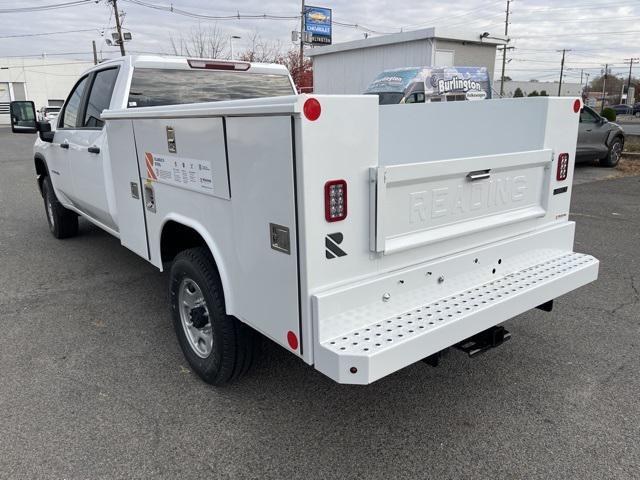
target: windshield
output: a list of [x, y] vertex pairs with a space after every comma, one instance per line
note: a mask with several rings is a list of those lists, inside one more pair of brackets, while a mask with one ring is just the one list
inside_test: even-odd
[[379, 93], [366, 93], [372, 95], [378, 95], [379, 101], [379, 105], [383, 105], [396, 104], [400, 103], [404, 95], [403, 93], [393, 92], [383, 92]]
[[193, 103], [290, 95], [295, 93], [287, 75], [283, 75], [205, 70], [158, 69], [152, 68], [136, 68], [134, 71], [128, 101], [128, 107], [140, 107], [185, 104]]

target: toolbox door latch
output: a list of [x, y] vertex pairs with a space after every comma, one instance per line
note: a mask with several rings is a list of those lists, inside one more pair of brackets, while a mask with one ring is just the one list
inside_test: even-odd
[[290, 254], [290, 231], [288, 227], [272, 223], [270, 223], [269, 226], [271, 246], [272, 249], [283, 253]]

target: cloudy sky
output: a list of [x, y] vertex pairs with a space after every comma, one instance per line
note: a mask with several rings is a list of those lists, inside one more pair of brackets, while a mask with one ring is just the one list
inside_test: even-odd
[[[605, 63], [613, 65], [612, 71], [626, 76], [625, 58], [640, 57], [640, 0], [513, 0], [509, 37], [515, 49], [508, 52], [507, 75], [515, 79], [557, 80], [561, 54], [555, 50], [567, 48], [567, 81], [580, 81], [581, 69], [593, 76], [599, 74]], [[226, 35], [238, 35], [243, 38], [234, 41], [234, 50], [240, 51], [247, 46], [248, 38], [256, 32], [266, 39], [281, 42], [283, 50], [292, 47], [291, 31], [299, 28], [299, 21], [292, 17], [299, 15], [300, 2], [296, 0], [217, 0], [117, 0], [124, 14], [124, 26], [135, 38], [126, 45], [130, 52], [172, 53], [170, 38], [186, 34], [200, 23], [203, 28], [214, 24]], [[106, 0], [93, 0], [47, 11], [11, 12], [6, 10], [66, 3], [73, 0], [0, 0], [0, 57], [54, 55], [64, 58], [91, 59], [91, 40], [95, 40], [103, 58], [117, 56], [117, 51], [105, 43], [103, 33], [109, 35], [114, 26], [112, 11]], [[353, 27], [334, 25], [334, 43], [360, 38], [366, 33], [376, 35], [433, 26], [503, 35], [506, 0], [468, 0], [461, 2], [446, 0], [413, 1], [357, 0], [319, 0], [310, 4], [333, 8], [334, 20], [359, 26]], [[244, 19], [222, 20], [199, 19], [164, 10], [171, 5], [185, 12], [211, 16], [264, 14], [285, 17], [281, 19]], [[81, 32], [39, 35], [54, 32], [67, 32], [72, 30], [86, 30]], [[640, 77], [640, 67], [635, 74]]]

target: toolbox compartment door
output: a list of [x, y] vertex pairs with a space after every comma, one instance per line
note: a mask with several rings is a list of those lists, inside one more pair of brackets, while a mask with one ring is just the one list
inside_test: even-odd
[[145, 259], [150, 259], [146, 218], [144, 206], [143, 190], [144, 184], [140, 174], [132, 120], [112, 120], [107, 123], [107, 136], [113, 181], [119, 231], [121, 244]]
[[551, 149], [539, 150], [377, 167], [370, 169], [372, 216], [371, 220], [370, 245], [372, 251], [388, 254], [472, 234], [481, 231], [546, 216], [550, 177], [549, 170], [553, 160]]

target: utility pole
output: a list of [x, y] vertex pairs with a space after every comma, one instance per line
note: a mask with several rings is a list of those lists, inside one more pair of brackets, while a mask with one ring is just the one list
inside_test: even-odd
[[559, 51], [557, 52], [562, 51], [561, 69], [560, 74], [560, 78], [558, 90], [558, 96], [561, 96], [561, 88], [562, 84], [564, 67], [565, 59], [565, 53], [566, 51], [570, 51], [572, 50], [563, 49], [561, 50], [556, 50]]
[[305, 18], [305, 0], [302, 0], [301, 5], [301, 15], [300, 38], [299, 60], [298, 77], [298, 89], [301, 90], [301, 84], [303, 76], [304, 64], [304, 40]]
[[584, 86], [584, 90], [585, 96], [588, 96], [589, 80], [589, 78], [590, 74], [588, 73], [585, 74], [586, 80]]
[[96, 47], [96, 43], [94, 39], [92, 42], [93, 57], [94, 61], [94, 65], [97, 65], [98, 63], [97, 52]]
[[624, 60], [629, 62], [630, 65], [628, 78], [627, 89], [627, 104], [629, 104], [633, 103], [629, 101], [629, 93], [631, 82], [632, 73], [632, 69], [634, 61], [640, 61], [640, 58], [634, 57], [636, 58], [632, 58], [624, 59]]
[[120, 18], [117, 6], [117, 0], [110, 0], [113, 6], [117, 32], [118, 34], [119, 40], [118, 42], [120, 47], [121, 55], [125, 57], [124, 40], [121, 28]]
[[[506, 63], [506, 56], [507, 48], [506, 43], [503, 47], [503, 54], [502, 65], [501, 78], [500, 97], [502, 98], [504, 94], [505, 71]], [[512, 0], [507, 0], [506, 10], [505, 27], [505, 39], [508, 35], [509, 20], [510, 10], [510, 4]]]
[[601, 109], [600, 113], [602, 113], [604, 109], [605, 97], [606, 87], [606, 83], [608, 72], [608, 64], [605, 64], [604, 74], [603, 79], [603, 84], [601, 102]]

